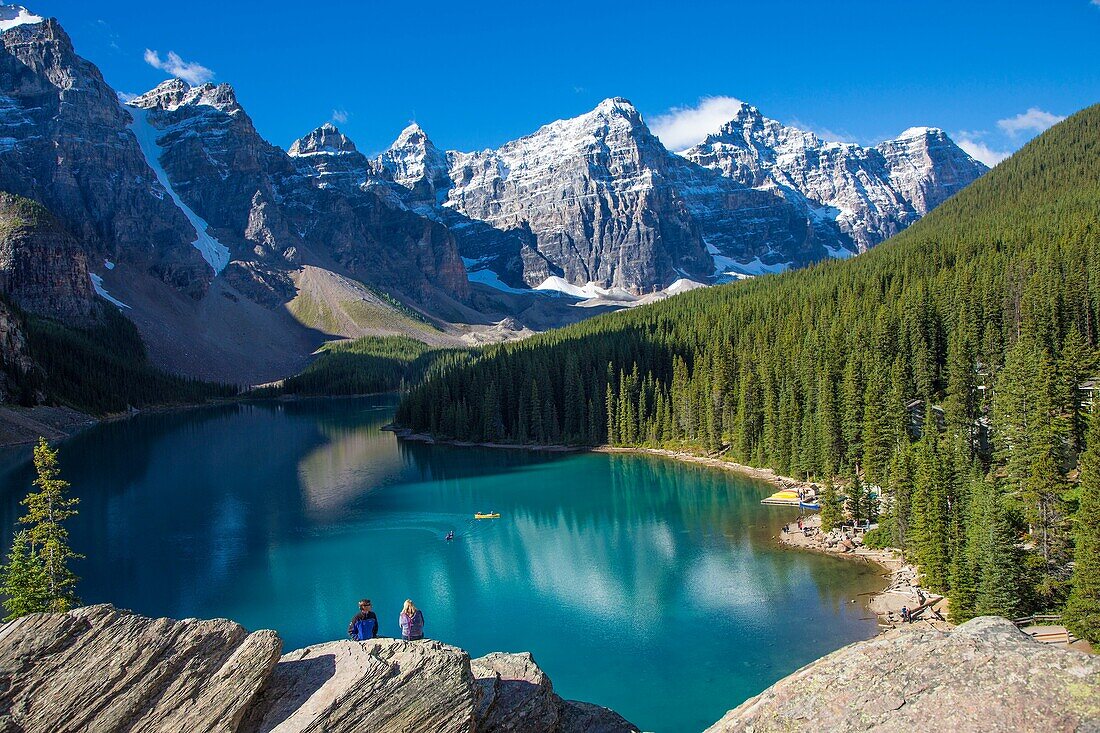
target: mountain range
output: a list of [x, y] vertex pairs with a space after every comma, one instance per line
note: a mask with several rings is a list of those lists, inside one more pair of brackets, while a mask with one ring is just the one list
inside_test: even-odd
[[[368, 156], [332, 124], [324, 124], [284, 150], [264, 140], [228, 84], [192, 86], [176, 78], [123, 103], [95, 66], [78, 55], [60, 23], [16, 6], [0, 6], [0, 188], [10, 194], [0, 210], [0, 289], [18, 308], [80, 328], [96, 321], [103, 307], [117, 308], [137, 326], [154, 365], [193, 377], [254, 384], [298, 372], [318, 345], [333, 338], [402, 333], [437, 345], [508, 339], [572, 321], [609, 308], [648, 302], [686, 289], [857, 254], [906, 227], [986, 171], [937, 128], [914, 128], [873, 148], [830, 142], [764, 117], [748, 104], [707, 140], [679, 154], [669, 151], [625, 98], [607, 99], [585, 115], [552, 123], [494, 150], [462, 152], [439, 150], [420, 126], [410, 125], [385, 152]], [[37, 216], [19, 218], [31, 203]]]

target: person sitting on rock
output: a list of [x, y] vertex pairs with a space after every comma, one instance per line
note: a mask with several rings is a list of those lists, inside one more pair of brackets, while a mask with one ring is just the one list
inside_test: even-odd
[[351, 639], [363, 641], [377, 637], [378, 623], [376, 615], [372, 609], [370, 599], [362, 599], [359, 603], [359, 611], [349, 623], [348, 634]]
[[423, 639], [424, 618], [422, 612], [416, 608], [411, 599], [407, 599], [399, 616], [399, 623], [403, 639], [407, 641]]

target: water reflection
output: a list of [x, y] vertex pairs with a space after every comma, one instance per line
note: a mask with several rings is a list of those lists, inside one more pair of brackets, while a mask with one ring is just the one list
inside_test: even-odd
[[[641, 456], [500, 451], [400, 442], [379, 428], [392, 417], [392, 398], [225, 406], [209, 410], [146, 415], [91, 430], [63, 444], [60, 465], [83, 503], [72, 527], [73, 544], [89, 557], [78, 567], [85, 601], [109, 601], [153, 615], [233, 617], [251, 628], [277, 628], [290, 648], [342, 636], [356, 599], [369, 594], [379, 612], [383, 634], [396, 634], [396, 614], [404, 598], [413, 597], [426, 612], [428, 634], [480, 654], [495, 650], [533, 650], [562, 694], [610, 705], [648, 730], [700, 730], [734, 704], [811, 659], [875, 630], [851, 598], [879, 583], [871, 572], [860, 574], [832, 559], [780, 550], [771, 539], [780, 511], [757, 503], [769, 487], [706, 468]], [[1, 474], [0, 523], [6, 544], [31, 474], [24, 452]], [[501, 511], [502, 520], [475, 521], [474, 511]], [[455, 541], [442, 539], [453, 528]]]

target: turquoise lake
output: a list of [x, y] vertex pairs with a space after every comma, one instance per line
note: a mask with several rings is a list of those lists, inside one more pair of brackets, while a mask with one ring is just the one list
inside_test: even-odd
[[[61, 444], [61, 468], [81, 500], [79, 516], [70, 521], [72, 545], [88, 557], [75, 565], [84, 602], [108, 602], [152, 616], [233, 618], [251, 629], [274, 628], [284, 638], [284, 650], [342, 637], [360, 596], [372, 598], [384, 635], [398, 635], [397, 616], [404, 598], [412, 598], [426, 615], [426, 634], [479, 655], [494, 651], [531, 651], [562, 696], [610, 706], [646, 731], [701, 731], [743, 700], [817, 657], [877, 631], [862, 595], [885, 586], [874, 567], [779, 547], [773, 538], [794, 510], [759, 505], [773, 487], [727, 472], [650, 456], [552, 453], [439, 446], [402, 441], [379, 429], [391, 421], [396, 398], [384, 397], [238, 405], [145, 415], [100, 425]], [[28, 449], [9, 452], [0, 471], [0, 536], [6, 546], [32, 476]], [[500, 520], [473, 521], [475, 511], [500, 511]]]

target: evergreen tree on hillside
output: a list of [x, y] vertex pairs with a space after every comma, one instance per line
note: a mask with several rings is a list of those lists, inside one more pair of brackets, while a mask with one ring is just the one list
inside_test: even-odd
[[1100, 409], [1093, 407], [1086, 449], [1081, 459], [1080, 507], [1076, 518], [1076, 534], [1075, 562], [1072, 578], [1072, 587], [1064, 614], [1066, 626], [1080, 638], [1084, 638], [1095, 644], [1100, 643]]
[[998, 615], [1013, 619], [1019, 614], [1023, 603], [1021, 552], [1017, 544], [1015, 531], [1010, 517], [1004, 505], [1004, 499], [998, 484], [991, 476], [984, 487], [985, 497], [984, 526], [976, 524], [977, 543], [973, 549], [979, 569], [978, 592], [974, 610], [976, 615]]
[[[34, 463], [37, 475], [34, 485], [39, 489], [28, 494], [22, 502], [28, 512], [18, 521], [29, 528], [17, 534], [11, 556], [17, 559], [17, 577], [23, 577], [22, 583], [29, 583], [16, 595], [26, 595], [36, 599], [39, 595], [36, 564], [40, 566], [45, 582], [45, 610], [64, 612], [78, 604], [74, 589], [78, 579], [69, 567], [70, 562], [82, 557], [71, 550], [64, 522], [77, 513], [76, 506], [80, 500], [66, 496], [68, 482], [60, 478], [56, 450], [51, 449], [43, 437], [34, 448]], [[9, 565], [4, 579], [7, 586], [13, 582], [12, 569]], [[9, 607], [9, 612], [15, 612], [15, 608]]]
[[826, 482], [820, 501], [821, 526], [822, 532], [829, 532], [843, 522], [843, 500], [838, 494], [834, 481], [830, 477]]
[[50, 597], [46, 572], [40, 556], [30, 544], [27, 531], [16, 532], [7, 562], [0, 571], [0, 591], [5, 597], [4, 606], [8, 613], [4, 620], [9, 621], [31, 613], [46, 612], [50, 610]]

